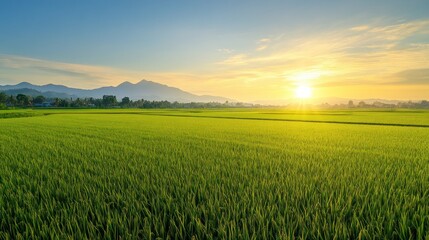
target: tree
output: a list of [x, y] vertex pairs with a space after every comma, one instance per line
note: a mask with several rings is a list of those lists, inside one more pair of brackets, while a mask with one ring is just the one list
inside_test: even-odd
[[16, 103], [16, 98], [12, 95], [10, 95], [8, 99], [6, 101], [7, 104], [14, 106]]
[[358, 104], [358, 107], [362, 107], [360, 108], [365, 107], [366, 107], [366, 103], [364, 101], [360, 101]]
[[83, 101], [79, 98], [75, 99], [77, 100], [71, 101], [71, 107], [82, 107], [84, 105], [84, 101]]
[[58, 107], [60, 103], [60, 99], [59, 98], [55, 98], [54, 101], [53, 105], [56, 107]]
[[31, 101], [30, 102], [30, 97], [26, 95], [22, 94], [18, 94], [16, 98], [18, 105], [22, 106], [26, 106], [30, 105]]
[[108, 107], [115, 106], [117, 103], [116, 96], [112, 95], [103, 95], [103, 101], [102, 99], [103, 106]]
[[33, 101], [33, 104], [41, 104], [46, 100], [44, 96], [40, 95], [40, 96], [35, 97]]
[[0, 92], [0, 109], [5, 109], [6, 107], [7, 95], [2, 92]]
[[124, 97], [123, 99], [122, 97], [121, 104], [123, 106], [128, 106], [130, 104], [130, 100], [129, 97]]
[[353, 108], [354, 106], [354, 104], [352, 100], [349, 100], [348, 105], [349, 108]]
[[64, 99], [60, 99], [58, 105], [60, 107], [69, 107], [69, 102], [68, 101]]
[[2, 92], [0, 92], [0, 103], [1, 103], [5, 104], [7, 100], [7, 98], [8, 98], [6, 94]]

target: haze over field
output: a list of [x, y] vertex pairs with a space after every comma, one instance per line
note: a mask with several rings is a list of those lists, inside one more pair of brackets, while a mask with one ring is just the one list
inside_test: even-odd
[[424, 0], [400, 1], [329, 1], [322, 4], [318, 1], [307, 1], [185, 1], [175, 2], [147, 1], [96, 1], [80, 2], [34, 1], [30, 2], [12, 1], [2, 1], [0, 9], [0, 85], [28, 82], [40, 85], [51, 83], [87, 89], [118, 85], [125, 81], [136, 83], [144, 79], [178, 88], [194, 94], [220, 96], [248, 102], [282, 102], [291, 98], [327, 98], [334, 97], [355, 99], [376, 98], [404, 100], [429, 99], [429, 2]]

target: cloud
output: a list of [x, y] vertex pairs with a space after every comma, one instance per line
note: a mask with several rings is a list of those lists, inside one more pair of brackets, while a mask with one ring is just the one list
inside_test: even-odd
[[[289, 76], [308, 75], [313, 72], [323, 73], [316, 79], [311, 79], [312, 85], [320, 87], [345, 86], [351, 86], [360, 85], [365, 86], [385, 84], [392, 81], [392, 76], [399, 70], [404, 70], [418, 68], [429, 68], [429, 63], [426, 58], [429, 54], [429, 20], [416, 21], [389, 25], [376, 25], [368, 24], [346, 29], [340, 29], [315, 35], [292, 39], [278, 38], [270, 42], [271, 46], [269, 51], [258, 51], [258, 49], [253, 52], [239, 53], [221, 62], [222, 72], [231, 71], [238, 75], [250, 71], [254, 72], [253, 78], [247, 81], [258, 81], [262, 83], [266, 75], [268, 82], [272, 83], [272, 79], [277, 75], [277, 82], [286, 86], [292, 86], [297, 79]], [[425, 36], [428, 43], [413, 42], [411, 37], [417, 34]], [[429, 84], [424, 81], [424, 76], [419, 75], [420, 84]]]
[[421, 84], [425, 85], [429, 85], [429, 68], [424, 68], [426, 69], [412, 69], [403, 71], [396, 73], [393, 77], [393, 79], [398, 80], [390, 84], [416, 84], [421, 85]]
[[14, 75], [8, 78], [13, 78], [19, 81], [45, 82], [52, 79], [55, 82], [61, 81], [68, 84], [69, 86], [74, 85], [78, 87], [86, 87], [88, 88], [114, 84], [137, 77], [138, 73], [128, 72], [110, 67], [76, 64], [51, 61], [25, 57], [19, 56], [0, 54], [0, 68]]
[[220, 48], [222, 49], [217, 49], [217, 51], [225, 54], [230, 54], [234, 52], [234, 50], [226, 48]]
[[228, 58], [223, 61], [218, 63], [218, 64], [231, 65], [243, 65], [247, 64], [247, 55], [245, 54], [237, 54]]
[[32, 68], [47, 72], [49, 72], [55, 74], [59, 74], [62, 76], [68, 76], [73, 77], [90, 79], [94, 79], [94, 76], [91, 74], [87, 72], [79, 71], [74, 71], [66, 69], [62, 69], [54, 68], [43, 66], [33, 66]]
[[256, 50], [259, 51], [265, 50], [268, 46], [266, 45], [262, 45], [258, 47], [257, 46]]
[[386, 26], [381, 26], [368, 29], [369, 33], [374, 33], [381, 38], [387, 40], [393, 41], [403, 39], [414, 34], [414, 33], [419, 32], [423, 30], [423, 32], [428, 33], [429, 21], [429, 20], [422, 20], [420, 21], [407, 22], [405, 23], [397, 24]]
[[351, 28], [350, 30], [353, 31], [359, 31], [357, 32], [361, 31], [364, 31], [369, 29], [370, 27], [367, 25], [359, 25], [361, 26], [356, 26]]
[[[414, 92], [406, 92], [397, 89], [418, 89], [421, 95], [429, 98], [429, 60], [429, 20], [414, 21], [380, 25], [382, 24], [365, 23], [351, 28], [349, 27], [293, 37], [280, 34], [274, 37], [253, 40], [256, 45], [245, 51], [235, 51], [225, 48], [217, 49], [218, 52], [225, 54], [204, 69], [195, 69], [191, 71], [164, 72], [132, 71], [103, 66], [96, 66], [58, 62], [8, 55], [0, 55], [0, 79], [11, 79], [15, 81], [28, 81], [36, 83], [59, 83], [70, 86], [90, 88], [118, 84], [124, 81], [136, 82], [142, 79], [148, 79], [195, 93], [225, 96], [245, 101], [257, 99], [274, 99], [289, 98], [299, 81], [304, 81], [315, 88], [315, 93], [319, 96], [355, 97], [368, 96], [372, 91], [378, 98], [388, 94], [404, 94], [400, 96], [413, 96]], [[391, 89], [390, 93], [382, 89]]]
[[0, 54], [0, 85], [7, 84], [14, 84], [25, 81], [40, 85], [49, 83], [60, 84], [72, 87], [91, 89], [104, 86], [117, 85], [125, 81], [133, 82], [137, 82], [142, 79], [146, 79], [176, 87], [195, 93], [200, 94], [223, 95], [221, 92], [222, 88], [218, 86], [222, 81], [214, 74], [194, 72], [195, 73], [185, 72], [152, 72], [144, 71], [138, 72], [113, 68], [112, 67], [88, 65], [58, 62], [20, 56]]
[[256, 49], [256, 51], [262, 51], [268, 48], [269, 45], [268, 45], [271, 41], [271, 39], [269, 38], [263, 38], [259, 40], [258, 43], [259, 46]]

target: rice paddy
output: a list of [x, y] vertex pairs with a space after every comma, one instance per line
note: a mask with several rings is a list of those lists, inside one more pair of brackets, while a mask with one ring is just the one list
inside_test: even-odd
[[24, 110], [0, 111], [0, 239], [83, 238], [120, 239], [356, 239], [429, 239], [429, 111], [291, 111], [248, 109], [238, 110], [119, 110]]

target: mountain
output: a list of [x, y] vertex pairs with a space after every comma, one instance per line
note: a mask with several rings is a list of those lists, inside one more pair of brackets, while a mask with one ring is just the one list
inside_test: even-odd
[[27, 95], [32, 95], [34, 94], [47, 96], [49, 93], [49, 97], [70, 98], [76, 98], [78, 97], [83, 98], [87, 97], [100, 98], [104, 95], [115, 95], [119, 99], [124, 97], [128, 97], [133, 100], [143, 99], [148, 100], [154, 100], [158, 101], [165, 100], [172, 102], [176, 101], [181, 102], [221, 102], [230, 101], [234, 102], [234, 100], [222, 97], [205, 95], [196, 95], [182, 90], [178, 88], [172, 87], [154, 82], [145, 80], [143, 80], [135, 84], [128, 82], [124, 82], [115, 87], [112, 86], [93, 89], [85, 89], [71, 88], [66, 86], [50, 84], [44, 85], [34, 85], [27, 82], [23, 82], [16, 85], [8, 85], [0, 86], [0, 91], [9, 92], [13, 90], [14, 94], [29, 92], [29, 90], [34, 90], [40, 93], [33, 92]]
[[12, 89], [4, 90], [0, 90], [0, 92], [3, 92], [8, 95], [16, 95], [21, 94], [28, 95], [34, 97], [36, 97], [42, 95], [46, 97], [47, 98], [60, 98], [64, 99], [69, 98], [77, 98], [77, 96], [71, 95], [65, 93], [51, 92], [53, 91], [41, 92], [33, 89], [27, 88], [20, 88], [18, 89]]

